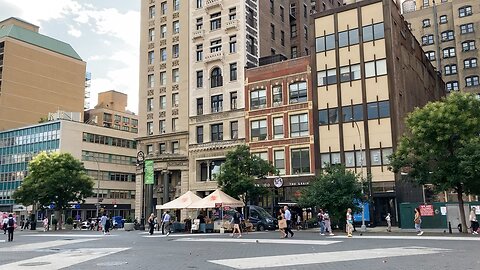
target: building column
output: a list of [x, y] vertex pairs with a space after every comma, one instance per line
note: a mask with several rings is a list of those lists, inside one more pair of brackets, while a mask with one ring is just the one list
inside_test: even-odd
[[163, 204], [167, 203], [169, 200], [169, 181], [168, 177], [170, 172], [168, 170], [164, 170], [163, 172], [162, 170], [163, 176]]

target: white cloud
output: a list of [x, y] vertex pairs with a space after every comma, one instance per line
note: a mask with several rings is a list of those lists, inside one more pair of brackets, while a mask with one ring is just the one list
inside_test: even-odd
[[69, 29], [67, 33], [74, 37], [79, 38], [82, 34], [82, 32], [71, 25], [70, 24]]
[[77, 12], [81, 6], [77, 1], [69, 0], [43, 0], [39, 1], [31, 0], [5, 0], [3, 1], [17, 8], [23, 12], [18, 16], [24, 18], [30, 22], [35, 24], [40, 25], [42, 21], [49, 21], [53, 19], [60, 19], [65, 17], [66, 15]]

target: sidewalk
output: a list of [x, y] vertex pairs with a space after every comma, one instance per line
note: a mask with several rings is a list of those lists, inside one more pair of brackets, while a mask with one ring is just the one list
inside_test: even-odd
[[[398, 227], [392, 227], [391, 232], [387, 232], [387, 226], [378, 226], [376, 227], [367, 227], [365, 234], [391, 235], [415, 235], [416, 233], [415, 229], [402, 229]], [[460, 236], [464, 237], [469, 236], [476, 237], [470, 233], [466, 234], [461, 233], [456, 229], [452, 230], [452, 234], [448, 234], [448, 229], [427, 229], [429, 228], [423, 229], [422, 230], [425, 234], [439, 236]], [[320, 228], [311, 228], [302, 231], [306, 231], [318, 233]], [[356, 226], [356, 230], [355, 234], [359, 234], [363, 232], [360, 231], [360, 226]], [[339, 234], [343, 233], [337, 229], [333, 231], [335, 234]]]

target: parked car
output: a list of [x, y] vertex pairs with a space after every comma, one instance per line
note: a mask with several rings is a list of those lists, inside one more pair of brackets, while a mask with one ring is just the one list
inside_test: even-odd
[[254, 226], [254, 227], [257, 231], [270, 230], [274, 230], [278, 227], [278, 223], [276, 219], [269, 214], [264, 208], [258, 206], [252, 205], [248, 206], [247, 205], [248, 213], [248, 217], [250, 221]]

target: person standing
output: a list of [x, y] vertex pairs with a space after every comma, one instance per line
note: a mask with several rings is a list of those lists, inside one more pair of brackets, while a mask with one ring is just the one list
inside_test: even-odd
[[415, 211], [415, 219], [414, 217], [415, 229], [416, 231], [418, 236], [419, 236], [423, 235], [423, 231], [421, 229], [421, 221], [422, 223], [421, 217], [420, 210], [418, 206], [414, 211]]
[[13, 236], [15, 227], [15, 223], [16, 223], [15, 219], [14, 219], [12, 214], [9, 214], [7, 224], [6, 223], [8, 234], [8, 242], [12, 242], [13, 240]]
[[289, 211], [288, 206], [284, 206], [284, 216], [287, 222], [287, 227], [285, 229], [286, 234], [287, 234], [286, 238], [288, 238], [288, 234], [290, 233], [290, 237], [293, 237], [294, 235], [293, 231], [291, 229], [292, 224], [291, 219], [292, 216], [290, 210]]
[[7, 233], [7, 229], [8, 217], [4, 217], [2, 221], [2, 227], [4, 231], [4, 235], [5, 234]]
[[324, 214], [322, 209], [320, 209], [317, 215], [317, 220], [319, 224], [320, 230], [320, 235], [324, 236], [325, 234], [325, 229]]
[[169, 236], [170, 232], [170, 220], [171, 218], [169, 214], [169, 210], [168, 212], [167, 210], [163, 217], [162, 222], [162, 234], [164, 233], [163, 228], [166, 232], [166, 236]]
[[112, 223], [112, 222], [107, 215], [106, 218], [104, 228], [105, 234], [110, 235], [110, 230]]
[[107, 220], [106, 213], [103, 213], [101, 218], [100, 219], [100, 224], [102, 228], [102, 231], [104, 235], [106, 234], [106, 230], [105, 229]]
[[347, 235], [348, 237], [352, 237], [353, 225], [353, 217], [351, 208], [349, 208], [347, 209], [346, 218], [346, 227]]
[[391, 232], [391, 218], [390, 213], [387, 213], [387, 215], [385, 219], [387, 223], [387, 232]]
[[240, 228], [241, 216], [239, 212], [235, 212], [232, 218], [233, 226], [233, 231], [231, 235], [233, 238], [237, 232], [238, 235], [238, 238], [240, 238], [242, 237], [242, 233]]
[[477, 220], [476, 213], [476, 208], [474, 207], [472, 207], [470, 214], [469, 219], [471, 223], [472, 234], [477, 235], [478, 233], [477, 231], [479, 227], [479, 224]]
[[152, 235], [153, 235], [154, 231], [155, 221], [155, 217], [153, 213], [152, 212], [149, 218], [148, 217], [149, 230], [149, 234]]
[[281, 235], [281, 238], [286, 238], [288, 236], [285, 232], [285, 228], [287, 227], [285, 217], [284, 218], [284, 213], [282, 209], [279, 210], [279, 215], [277, 219], [278, 221], [279, 231]]
[[43, 218], [43, 224], [44, 232], [48, 231], [48, 227], [49, 223], [48, 217], [45, 216], [44, 220]]
[[328, 231], [330, 236], [334, 236], [333, 231], [332, 233], [331, 222], [328, 211], [325, 210], [323, 215], [323, 219], [325, 224], [326, 231]]

